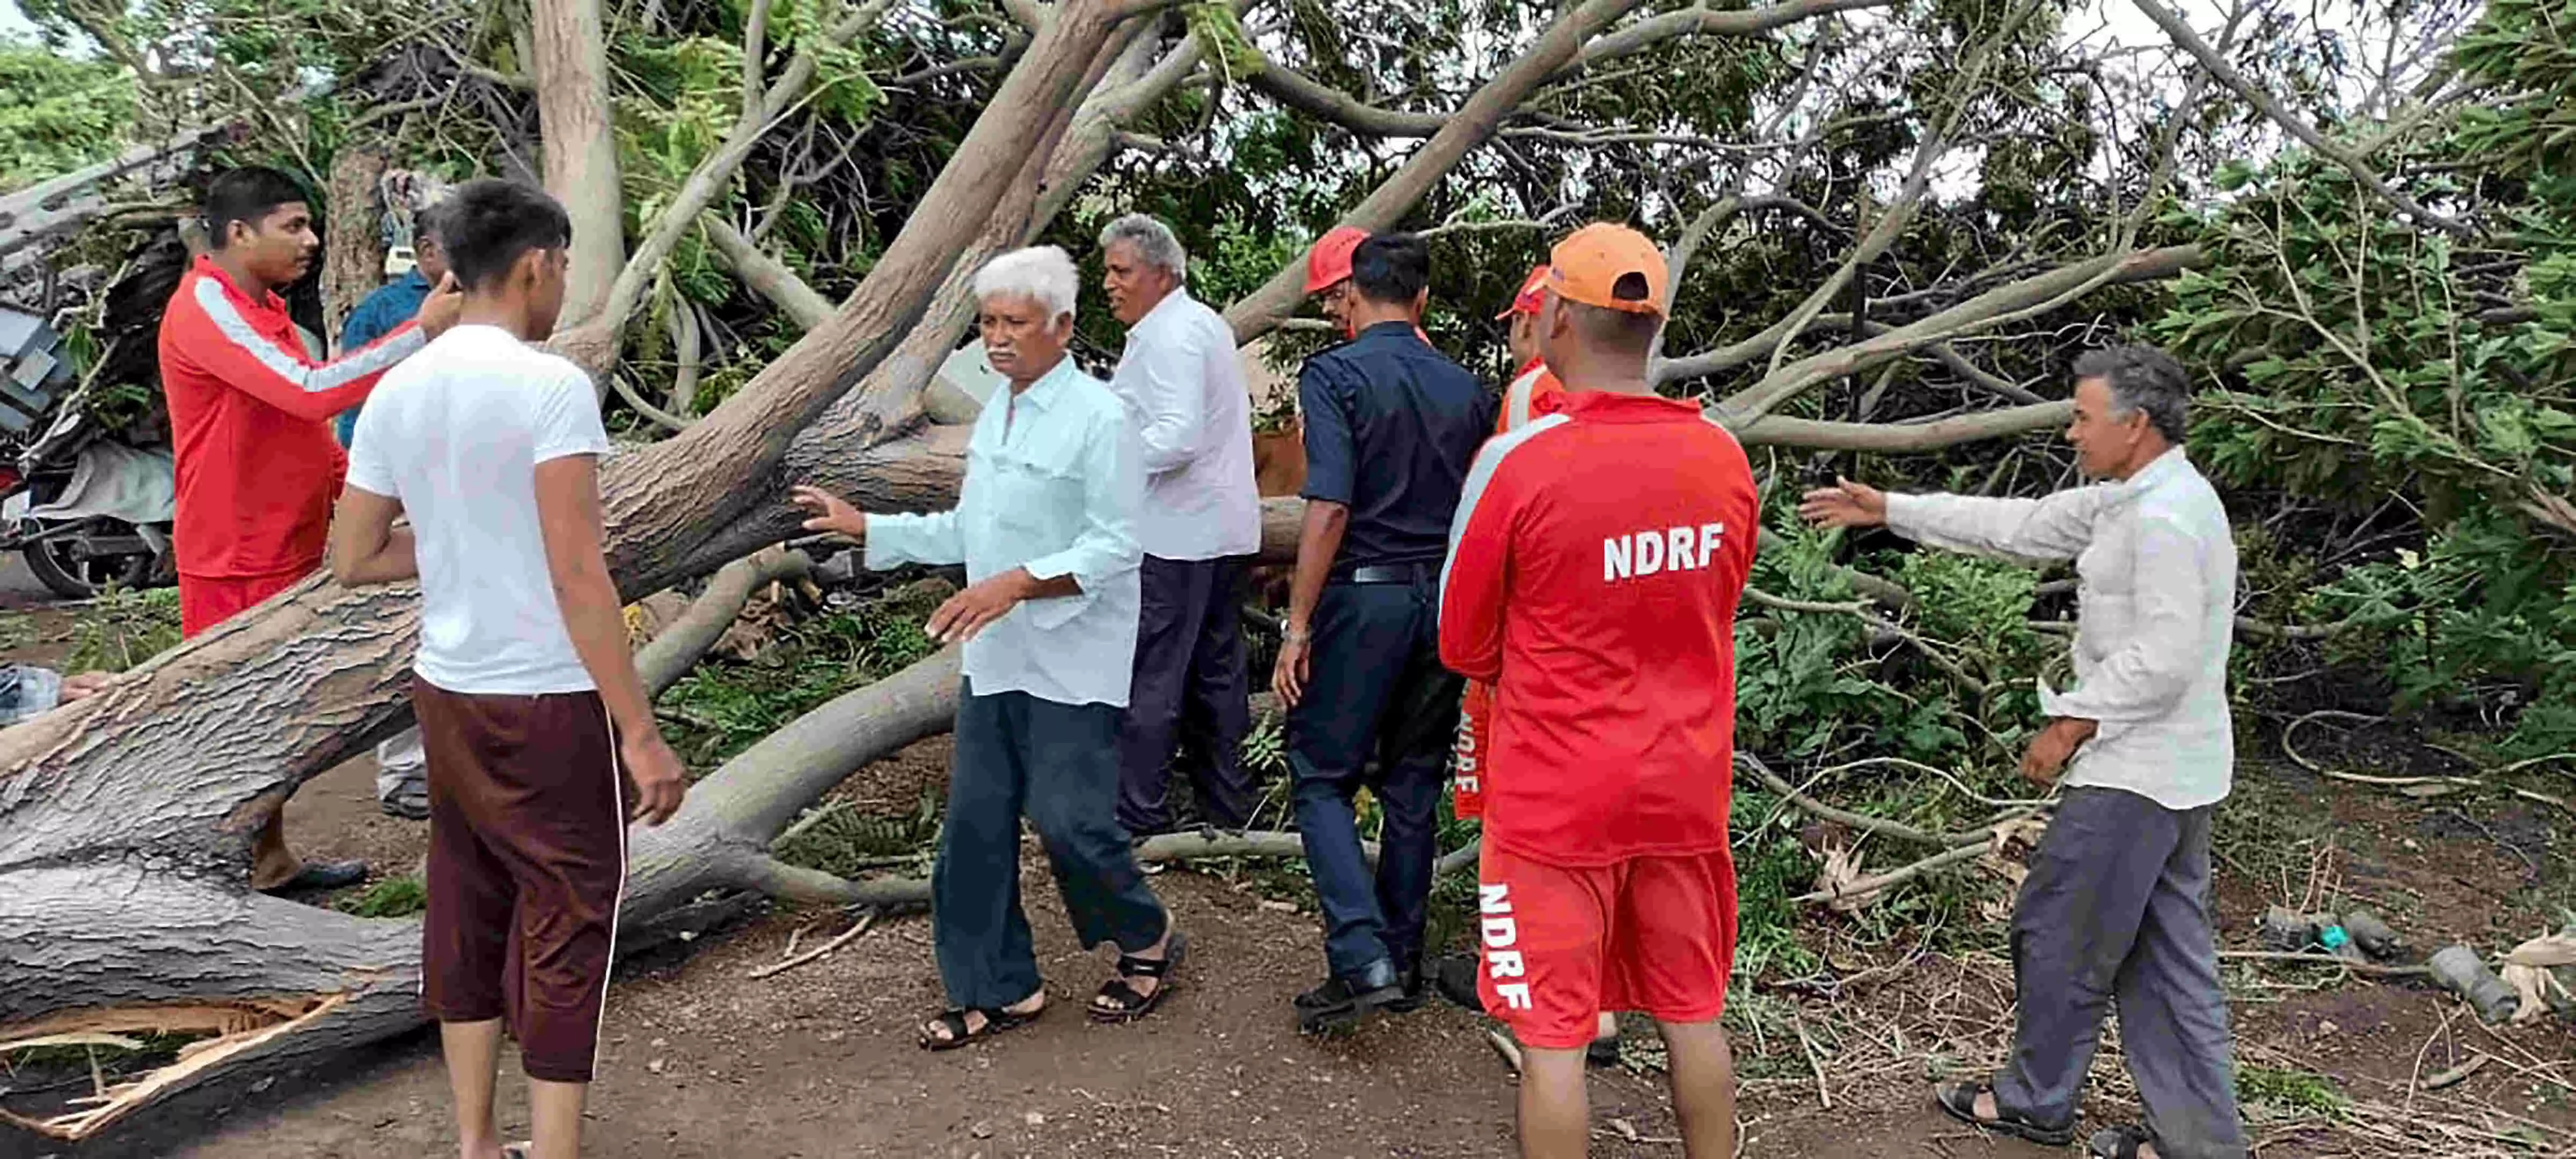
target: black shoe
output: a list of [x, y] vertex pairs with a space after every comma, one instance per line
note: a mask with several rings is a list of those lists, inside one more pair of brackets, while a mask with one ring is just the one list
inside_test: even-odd
[[1398, 984], [1401, 992], [1398, 998], [1383, 1007], [1391, 1013], [1408, 1014], [1419, 1011], [1429, 997], [1423, 972], [1418, 965], [1400, 971]]
[[1355, 1025], [1370, 1012], [1400, 1001], [1405, 994], [1401, 979], [1391, 963], [1382, 960], [1352, 975], [1333, 977], [1321, 985], [1297, 996], [1293, 1001], [1301, 1032], [1309, 1034], [1346, 1029]]
[[1480, 958], [1474, 954], [1446, 954], [1435, 960], [1429, 973], [1432, 988], [1453, 1004], [1475, 1013], [1483, 1013], [1479, 987]]
[[358, 884], [366, 879], [369, 867], [365, 861], [352, 860], [336, 862], [306, 862], [295, 876], [276, 886], [260, 891], [272, 897], [312, 892], [324, 892]]

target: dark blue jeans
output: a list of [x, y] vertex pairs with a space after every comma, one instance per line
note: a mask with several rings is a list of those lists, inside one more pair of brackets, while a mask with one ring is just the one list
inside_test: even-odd
[[[1328, 585], [1314, 615], [1309, 678], [1303, 697], [1288, 719], [1288, 754], [1295, 781], [1297, 820], [1325, 924], [1328, 966], [1337, 975], [1352, 975], [1383, 959], [1400, 970], [1414, 965], [1420, 953], [1437, 848], [1437, 805], [1445, 784], [1463, 681], [1440, 665], [1437, 648], [1437, 571], [1428, 567], [1411, 583]], [[1379, 867], [1371, 874], [1356, 823], [1353, 799], [1361, 787], [1372, 788], [1383, 810]]]
[[1014, 692], [978, 695], [969, 680], [961, 686], [948, 805], [933, 871], [934, 949], [949, 1000], [959, 1007], [996, 1008], [1025, 1000], [1042, 985], [1020, 896], [1019, 821], [1024, 810], [1041, 838], [1079, 940], [1086, 950], [1108, 940], [1128, 952], [1147, 949], [1163, 936], [1168, 918], [1134, 858], [1128, 835], [1115, 821], [1118, 709], [1104, 705], [1065, 705]]

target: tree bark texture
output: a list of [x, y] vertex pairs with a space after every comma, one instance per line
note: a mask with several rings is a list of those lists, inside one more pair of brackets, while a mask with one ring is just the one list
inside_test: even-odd
[[386, 253], [379, 224], [378, 184], [389, 163], [383, 151], [364, 147], [344, 149], [335, 157], [328, 180], [327, 241], [323, 257], [322, 286], [327, 344], [336, 344], [346, 319], [359, 303], [383, 284], [383, 263]]
[[545, 187], [568, 211], [574, 236], [562, 319], [568, 329], [598, 313], [624, 261], [623, 196], [612, 120], [606, 43], [600, 0], [532, 0], [532, 27]]

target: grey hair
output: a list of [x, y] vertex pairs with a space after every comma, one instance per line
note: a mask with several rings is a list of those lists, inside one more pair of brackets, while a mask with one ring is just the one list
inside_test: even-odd
[[1081, 275], [1069, 255], [1057, 246], [1038, 246], [1011, 251], [995, 257], [976, 273], [973, 289], [978, 302], [998, 295], [1032, 299], [1048, 311], [1051, 320], [1075, 315]]
[[2186, 439], [2190, 378], [2181, 364], [2163, 351], [2149, 346], [2128, 345], [2092, 350], [2078, 357], [2072, 372], [2077, 380], [2103, 378], [2111, 391], [2115, 415], [2144, 411], [2153, 427], [2170, 442], [2179, 445]]
[[1140, 213], [1131, 213], [1113, 220], [1102, 231], [1098, 240], [1104, 251], [1114, 243], [1125, 242], [1132, 246], [1139, 257], [1148, 263], [1169, 271], [1175, 279], [1186, 278], [1187, 259], [1185, 249], [1171, 229], [1159, 219]]

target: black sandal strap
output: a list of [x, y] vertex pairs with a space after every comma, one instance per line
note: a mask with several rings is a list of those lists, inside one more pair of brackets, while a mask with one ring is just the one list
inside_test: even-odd
[[1168, 957], [1160, 959], [1148, 959], [1122, 954], [1117, 962], [1116, 971], [1121, 977], [1143, 977], [1160, 978], [1167, 975], [1172, 965]]
[[1111, 979], [1102, 985], [1095, 1000], [1104, 999], [1116, 1004], [1120, 1013], [1132, 1012], [1144, 1008], [1152, 1001], [1152, 997], [1137, 990], [1122, 979]]

